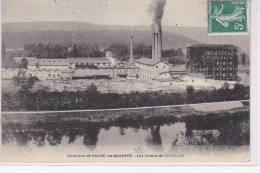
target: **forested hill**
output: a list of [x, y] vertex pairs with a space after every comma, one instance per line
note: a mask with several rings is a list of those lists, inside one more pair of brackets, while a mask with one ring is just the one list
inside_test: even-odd
[[[92, 45], [97, 45], [104, 48], [108, 47], [112, 43], [116, 43], [114, 42], [125, 44], [130, 44], [130, 38], [132, 34], [134, 37], [134, 43], [142, 43], [147, 45], [151, 45], [152, 41], [152, 33], [145, 31], [137, 31], [133, 32], [129, 30], [108, 30], [104, 31], [98, 30], [96, 31], [31, 31], [13, 32], [5, 31], [2, 36], [5, 44], [6, 48], [21, 48], [25, 46], [23, 45], [30, 44], [40, 44], [38, 43], [47, 44], [70, 45], [76, 44], [85, 43]], [[185, 50], [186, 46], [199, 43], [199, 42], [193, 39], [188, 38], [182, 35], [169, 32], [163, 32], [163, 48], [182, 48]]]
[[[51, 43], [56, 44], [79, 43], [99, 44], [100, 46], [105, 47], [113, 42], [116, 42], [129, 44], [129, 38], [133, 34], [135, 43], [151, 44], [152, 37], [151, 36], [151, 26], [120, 26], [98, 25], [88, 23], [80, 22], [25, 22], [23, 23], [2, 23], [3, 40], [7, 48], [20, 48], [29, 43]], [[183, 48], [191, 44], [201, 43], [210, 44], [233, 44], [239, 47], [241, 51], [246, 52], [249, 56], [250, 50], [250, 35], [230, 36], [219, 36], [209, 37], [207, 34], [207, 28], [203, 27], [163, 26], [163, 44], [164, 48]]]

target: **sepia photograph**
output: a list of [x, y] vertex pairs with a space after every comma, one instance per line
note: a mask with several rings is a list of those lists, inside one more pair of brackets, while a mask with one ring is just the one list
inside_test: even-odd
[[250, 149], [250, 59], [251, 55], [250, 36], [250, 0], [76, 0], [1, 0], [1, 148], [1, 162], [6, 163], [206, 163], [247, 163], [251, 162]]

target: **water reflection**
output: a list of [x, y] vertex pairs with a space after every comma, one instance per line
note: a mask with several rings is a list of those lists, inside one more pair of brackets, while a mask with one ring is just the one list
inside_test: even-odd
[[124, 128], [120, 127], [119, 129], [120, 131], [120, 135], [123, 135], [121, 136], [125, 135], [125, 131]]
[[96, 147], [96, 145], [98, 141], [98, 137], [99, 131], [100, 129], [93, 127], [89, 128], [88, 127], [87, 131], [84, 132], [84, 136], [83, 143], [85, 146], [91, 150], [94, 150]]
[[[43, 147], [47, 145], [52, 146], [56, 146], [61, 145], [64, 138], [68, 139], [67, 141], [67, 145], [74, 144], [77, 140], [81, 140], [81, 145], [83, 145], [90, 150], [94, 151], [99, 144], [103, 139], [102, 136], [110, 135], [114, 138], [108, 140], [114, 141], [114, 145], [119, 145], [124, 142], [123, 140], [128, 140], [129, 145], [136, 145], [137, 149], [140, 142], [145, 141], [144, 144], [154, 150], [161, 150], [163, 145], [168, 144], [170, 145], [170, 149], [176, 149], [183, 146], [194, 146], [225, 145], [232, 146], [249, 145], [249, 116], [240, 115], [242, 116], [233, 116], [218, 118], [211, 116], [206, 118], [201, 116], [194, 118], [189, 118], [178, 121], [174, 120], [170, 121], [139, 121], [133, 122], [120, 120], [120, 123], [110, 122], [106, 123], [82, 122], [69, 122], [67, 121], [54, 123], [46, 122], [37, 123], [26, 126], [18, 123], [4, 123], [2, 126], [2, 140], [4, 145], [14, 142], [19, 146], [28, 146], [29, 142], [38, 147]], [[115, 127], [117, 131], [112, 131]]]
[[46, 135], [43, 131], [40, 131], [36, 132], [33, 136], [34, 144], [38, 146], [44, 146], [45, 144], [44, 140], [45, 140]]
[[18, 145], [24, 146], [27, 145], [28, 142], [32, 139], [31, 135], [26, 135], [29, 134], [25, 131], [22, 130], [20, 131], [14, 134], [16, 135], [14, 136], [16, 141]]
[[150, 149], [158, 151], [161, 151], [162, 149], [162, 140], [161, 136], [160, 131], [161, 126], [159, 125], [155, 125], [157, 126], [151, 126], [149, 127], [150, 135], [149, 134], [146, 140], [147, 145]]
[[152, 144], [155, 145], [161, 145], [162, 143], [162, 141], [160, 133], [160, 127], [158, 124], [154, 129], [154, 126], [151, 126], [150, 130], [151, 129], [152, 140]]

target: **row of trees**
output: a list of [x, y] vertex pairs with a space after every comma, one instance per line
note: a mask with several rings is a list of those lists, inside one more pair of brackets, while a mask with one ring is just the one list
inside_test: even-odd
[[165, 57], [171, 57], [180, 56], [184, 56], [184, 54], [181, 48], [176, 49], [176, 51], [173, 47], [172, 49], [166, 49], [162, 51], [162, 56]]
[[224, 83], [221, 89], [214, 89], [209, 91], [205, 90], [200, 90], [196, 91], [193, 86], [188, 86], [186, 87], [187, 95], [187, 99], [188, 103], [192, 103], [209, 102], [229, 101], [238, 100], [244, 100], [249, 99], [250, 88], [247, 86], [238, 83], [234, 85], [233, 89], [230, 89], [230, 87], [228, 83]]
[[[24, 56], [35, 56], [39, 58], [54, 58], [77, 57], [101, 57], [105, 56], [105, 52], [107, 51], [111, 51], [117, 59], [125, 60], [129, 59], [130, 50], [129, 49], [129, 45], [125, 44], [115, 43], [113, 43], [104, 49], [102, 49], [98, 46], [91, 46], [86, 44], [64, 45], [63, 46], [59, 45], [53, 45], [49, 44], [45, 45], [41, 44], [35, 45], [37, 44], [28, 44], [24, 46], [24, 50], [25, 50]], [[152, 49], [151, 51], [151, 46], [149, 46], [142, 44], [136, 44], [133, 49], [135, 57], [136, 58], [147, 57], [151, 57]], [[170, 58], [170, 61], [172, 61], [173, 57], [180, 56], [184, 56], [183, 52], [181, 48], [177, 48], [179, 49], [166, 49], [162, 51], [162, 56], [165, 57]]]
[[[5, 44], [2, 40], [1, 51], [1, 67], [4, 68], [17, 68], [18, 66], [16, 62], [15, 62], [13, 58], [16, 55], [10, 55], [6, 50]], [[21, 56], [20, 54], [19, 56]]]
[[62, 46], [60, 45], [55, 45], [49, 44], [45, 45], [41, 44], [35, 45], [37, 44], [28, 44], [24, 46], [25, 54], [28, 56], [35, 56], [39, 58], [57, 58], [76, 57], [101, 57], [105, 55], [105, 52], [100, 49], [96, 44], [96, 46], [92, 46], [84, 44], [76, 45], [76, 44], [72, 46], [72, 45], [67, 46], [67, 45]]
[[[93, 46], [85, 44], [63, 45], [56, 45], [48, 44], [44, 45], [40, 43], [41, 44], [26, 44], [24, 47], [24, 51], [20, 52], [19, 55], [15, 54], [15, 55], [10, 54], [10, 56], [6, 57], [6, 49], [4, 43], [2, 45], [2, 50], [3, 64], [9, 64], [12, 59], [14, 66], [6, 65], [6, 68], [17, 66], [17, 64], [13, 61], [12, 56], [18, 56], [44, 58], [56, 58], [79, 57], [90, 57], [97, 58], [104, 57], [107, 50], [113, 53], [114, 57], [118, 58], [119, 60], [126, 61], [130, 58], [130, 54], [129, 45], [117, 43], [113, 43], [105, 49], [101, 49], [98, 45]], [[162, 50], [162, 58], [172, 64], [184, 64], [186, 63], [184, 59], [184, 54], [181, 48], [175, 49], [166, 49]], [[152, 50], [151, 46], [149, 46], [142, 44], [135, 44], [133, 50], [135, 60], [140, 58], [145, 57], [151, 58]]]
[[3, 111], [17, 111], [22, 110], [26, 111], [33, 110], [71, 110], [94, 109], [121, 108], [150, 106], [171, 105], [194, 103], [211, 102], [235, 100], [249, 99], [249, 87], [239, 84], [235, 84], [234, 88], [230, 89], [228, 84], [223, 85], [222, 89], [215, 89], [211, 91], [203, 90], [195, 91], [192, 86], [187, 86], [187, 94], [179, 93], [165, 93], [161, 91], [151, 92], [145, 92], [141, 93], [137, 91], [123, 94], [113, 93], [100, 93], [94, 84], [90, 85], [85, 91], [69, 92], [71, 91], [57, 92], [51, 92], [44, 90], [39, 90], [35, 92], [31, 92], [30, 90], [33, 80], [28, 80], [31, 84], [25, 86], [23, 79], [22, 81], [15, 79], [17, 84], [21, 87], [18, 93], [12, 95], [9, 93], [3, 93], [2, 98], [2, 107]]
[[171, 64], [186, 64], [186, 58], [184, 54], [182, 49], [180, 48], [176, 49], [172, 48], [173, 49], [168, 49], [162, 50], [162, 57], [166, 60]]

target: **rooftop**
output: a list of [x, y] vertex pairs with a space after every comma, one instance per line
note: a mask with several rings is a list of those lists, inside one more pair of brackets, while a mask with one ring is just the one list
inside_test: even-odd
[[37, 62], [37, 59], [31, 59], [33, 60], [28, 60], [28, 66], [35, 66]]
[[71, 57], [73, 58], [68, 58], [69, 63], [110, 63], [110, 61], [106, 58], [75, 58]]
[[174, 79], [162, 78], [157, 78], [153, 80], [155, 80], [161, 82], [169, 82], [176, 81]]
[[138, 75], [134, 72], [132, 72], [128, 74], [128, 77], [136, 77]]
[[103, 69], [95, 70], [89, 70], [77, 69], [79, 70], [75, 70], [73, 76], [74, 77], [81, 77], [96, 76], [109, 76], [109, 72], [108, 71]]
[[19, 71], [21, 69], [17, 68], [1, 68], [1, 71]]
[[[159, 60], [157, 60], [146, 58], [140, 58], [142, 59], [137, 59], [136, 62], [139, 63], [147, 65], [154, 65], [160, 62], [163, 62]], [[165, 63], [164, 61], [163, 63]]]
[[69, 64], [68, 65], [68, 60], [66, 59], [38, 59], [38, 62], [40, 66], [68, 66]]
[[193, 47], [197, 48], [202, 47], [234, 47], [234, 48], [237, 46], [226, 44], [194, 44], [196, 45], [191, 45], [187, 47]]
[[194, 78], [198, 78], [205, 79], [205, 76], [203, 74], [199, 73], [190, 73], [188, 74], [183, 75], [179, 78], [182, 80], [189, 80]]
[[12, 58], [14, 59], [16, 63], [21, 63], [19, 62], [23, 59], [32, 60], [37, 60], [37, 58], [35, 57], [16, 57]]
[[170, 66], [169, 69], [170, 72], [175, 72], [186, 71], [186, 65], [176, 65], [174, 66]]

